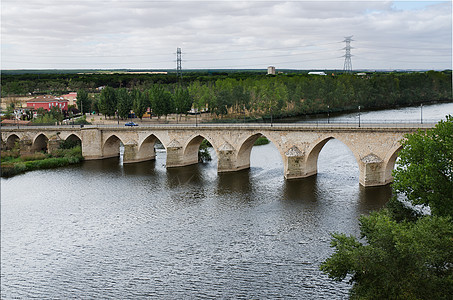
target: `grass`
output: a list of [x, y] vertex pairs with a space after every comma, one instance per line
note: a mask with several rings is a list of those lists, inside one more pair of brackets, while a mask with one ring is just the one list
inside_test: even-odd
[[17, 156], [15, 152], [10, 151], [2, 154], [1, 161], [1, 177], [9, 177], [29, 171], [43, 169], [47, 169], [61, 167], [79, 163], [83, 160], [82, 151], [80, 146], [69, 149], [58, 149], [51, 154], [47, 154], [40, 152], [32, 154]]

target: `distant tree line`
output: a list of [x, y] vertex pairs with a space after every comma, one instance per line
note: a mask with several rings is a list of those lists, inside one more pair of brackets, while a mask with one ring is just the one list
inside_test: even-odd
[[[254, 73], [193, 73], [185, 75], [182, 84], [174, 75], [128, 74], [34, 74], [8, 75], [2, 79], [2, 95], [34, 93], [44, 91], [48, 93], [65, 93], [69, 90], [78, 90], [84, 112], [95, 111], [110, 116], [117, 114], [126, 118], [131, 109], [141, 118], [149, 106], [155, 115], [164, 116], [173, 113], [183, 114], [192, 108], [199, 110], [207, 110], [221, 117], [233, 118], [238, 116], [267, 117], [282, 117], [316, 113], [335, 112], [356, 109], [359, 105], [366, 109], [375, 109], [410, 105], [452, 99], [452, 71], [437, 72], [430, 71], [412, 73], [375, 73], [363, 76], [345, 74], [334, 76], [315, 76], [304, 74], [294, 74], [271, 76]], [[95, 89], [99, 86], [105, 87], [100, 92]]]

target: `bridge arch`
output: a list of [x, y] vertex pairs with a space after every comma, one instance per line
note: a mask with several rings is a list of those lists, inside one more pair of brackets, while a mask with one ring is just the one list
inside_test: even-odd
[[390, 156], [384, 161], [385, 163], [385, 172], [384, 174], [385, 178], [385, 182], [388, 183], [392, 181], [393, 179], [392, 172], [395, 166], [396, 161], [399, 153], [402, 148], [402, 147], [400, 144], [396, 149], [392, 149], [392, 151], [390, 151]]
[[6, 150], [12, 150], [20, 140], [19, 136], [15, 134], [12, 134], [8, 136], [6, 142]]
[[240, 144], [239, 150], [238, 151], [236, 160], [237, 160], [238, 169], [242, 169], [250, 167], [250, 157], [252, 149], [256, 141], [259, 137], [266, 137], [272, 144], [276, 146], [279, 153], [282, 159], [283, 159], [282, 151], [278, 146], [279, 144], [275, 142], [272, 137], [269, 136], [262, 133], [263, 132], [259, 132], [257, 133], [249, 136], [244, 139]]
[[120, 156], [120, 147], [122, 143], [124, 146], [124, 143], [119, 137], [114, 134], [112, 134], [107, 138], [102, 146], [102, 157], [105, 158], [116, 157]]
[[69, 143], [73, 146], [77, 145], [81, 145], [82, 144], [82, 140], [77, 134], [73, 133], [71, 134], [65, 138], [65, 142], [68, 143]]
[[307, 152], [308, 152], [306, 159], [306, 171], [308, 176], [313, 175], [317, 173], [319, 155], [321, 151], [327, 143], [332, 140], [336, 140], [340, 142], [351, 152], [355, 159], [357, 166], [360, 166], [360, 159], [357, 153], [354, 152], [354, 148], [346, 142], [340, 137], [333, 135], [325, 136], [313, 143]]
[[195, 164], [198, 163], [198, 154], [201, 143], [206, 139], [213, 147], [215, 151], [217, 156], [218, 156], [217, 150], [210, 138], [208, 138], [201, 134], [197, 134], [197, 135], [191, 137], [188, 141], [184, 146], [183, 151], [183, 156], [185, 161], [187, 165], [191, 164]]
[[151, 160], [155, 159], [156, 154], [155, 153], [155, 147], [156, 141], [160, 141], [163, 146], [165, 147], [165, 146], [159, 138], [154, 134], [150, 134], [139, 144], [137, 154], [136, 156], [142, 160]]
[[34, 138], [31, 149], [33, 153], [34, 152], [41, 151], [48, 152], [48, 145], [49, 139], [44, 133], [40, 133]]
[[82, 140], [81, 136], [77, 133], [69, 133], [66, 137], [62, 136], [63, 139], [66, 140], [70, 140], [72, 141], [77, 140], [81, 141]]

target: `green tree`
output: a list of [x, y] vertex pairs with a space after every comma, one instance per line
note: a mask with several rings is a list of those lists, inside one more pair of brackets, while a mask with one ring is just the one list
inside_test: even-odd
[[98, 104], [100, 112], [106, 116], [114, 116], [116, 112], [117, 108], [117, 99], [115, 91], [116, 90], [111, 87], [107, 86], [102, 90], [100, 95], [99, 104]]
[[82, 90], [78, 90], [77, 95], [77, 106], [79, 109], [83, 114], [89, 112], [91, 112], [90, 111], [92, 100], [89, 96], [87, 91], [83, 89]]
[[193, 100], [188, 90], [186, 89], [181, 88], [177, 88], [174, 94], [174, 98], [175, 112], [179, 114], [183, 114], [187, 115], [188, 111], [190, 111], [190, 110], [192, 106]]
[[52, 117], [54, 119], [59, 123], [63, 121], [64, 117], [64, 115], [61, 109], [62, 108], [60, 108], [56, 106], [52, 106], [48, 114], [50, 114]]
[[166, 116], [174, 111], [173, 98], [172, 94], [161, 86], [159, 85], [155, 85], [151, 91], [152, 95], [151, 100], [151, 105], [153, 112], [154, 113], [159, 117], [163, 115], [165, 115]]
[[393, 188], [398, 192], [404, 193], [409, 201], [416, 205], [420, 204], [429, 206], [433, 214], [443, 216], [453, 216], [453, 117], [448, 115], [446, 121], [439, 122], [434, 129], [430, 129], [425, 132], [423, 131], [408, 135], [406, 139], [402, 141], [403, 148], [399, 154], [400, 160], [399, 165], [394, 172], [394, 178]]
[[350, 275], [349, 282], [354, 284], [350, 292], [351, 299], [448, 299], [453, 293], [453, 224], [451, 218], [432, 216], [421, 217], [415, 222], [398, 222], [390, 218], [386, 210], [360, 217], [361, 237], [365, 242], [360, 242], [355, 237], [342, 234], [333, 234], [331, 246], [336, 248], [336, 252], [321, 265], [321, 270], [329, 274], [331, 278], [340, 281]]
[[216, 98], [216, 104], [213, 110], [217, 115], [221, 115], [222, 116], [227, 114], [228, 112], [228, 108], [231, 103], [232, 97], [231, 98], [231, 93], [227, 90], [221, 90], [217, 93]]
[[117, 93], [118, 104], [117, 105], [118, 115], [123, 119], [127, 119], [128, 116], [132, 108], [133, 104], [133, 100], [131, 95], [125, 88], [121, 88], [116, 91]]
[[149, 105], [146, 93], [138, 90], [133, 90], [132, 93], [132, 108], [136, 116], [142, 119], [143, 116], [147, 109]]
[[333, 234], [331, 245], [336, 250], [319, 268], [338, 282], [349, 276], [349, 283], [353, 284], [350, 294], [352, 299], [450, 299], [453, 294], [453, 238], [452, 159], [453, 119], [449, 115], [446, 121], [442, 121], [433, 129], [408, 135], [406, 140], [402, 142], [403, 148], [400, 153], [400, 165], [394, 173], [395, 179], [395, 190], [403, 193], [412, 204], [422, 204], [431, 208], [431, 214], [421, 214], [413, 208], [394, 198], [382, 210], [360, 218], [361, 241], [355, 237], [337, 233]]

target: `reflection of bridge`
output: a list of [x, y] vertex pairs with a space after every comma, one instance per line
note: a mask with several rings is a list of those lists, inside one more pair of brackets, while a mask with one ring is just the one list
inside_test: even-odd
[[283, 160], [285, 178], [290, 179], [307, 177], [317, 173], [317, 161], [319, 153], [327, 141], [334, 138], [343, 142], [352, 152], [358, 164], [360, 172], [360, 183], [365, 186], [385, 185], [393, 180], [391, 174], [400, 146], [399, 141], [407, 134], [421, 128], [431, 128], [435, 124], [379, 124], [356, 126], [332, 124], [278, 124], [273, 126], [258, 124], [245, 125], [228, 124], [210, 125], [156, 125], [131, 128], [110, 126], [87, 126], [83, 128], [66, 126], [40, 127], [2, 128], [2, 148], [11, 149], [18, 140], [22, 153], [45, 150], [51, 152], [56, 149], [61, 141], [68, 139], [81, 140], [84, 159], [101, 159], [118, 156], [121, 142], [124, 146], [123, 163], [131, 163], [155, 159], [154, 143], [159, 139], [167, 151], [166, 167], [178, 167], [198, 163], [198, 149], [204, 138], [211, 143], [217, 155], [218, 161], [218, 172], [229, 172], [249, 168], [251, 150], [256, 139], [264, 134], [277, 148]]

